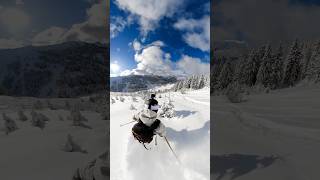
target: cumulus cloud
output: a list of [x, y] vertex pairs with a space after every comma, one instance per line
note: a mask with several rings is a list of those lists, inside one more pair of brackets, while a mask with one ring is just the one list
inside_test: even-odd
[[194, 48], [197, 48], [203, 51], [209, 51], [210, 49], [210, 16], [206, 15], [200, 19], [187, 19], [183, 18], [177, 21], [174, 25], [175, 28], [184, 32], [183, 37], [184, 41], [190, 46]]
[[171, 61], [166, 54], [161, 48], [163, 45], [163, 43], [158, 41], [159, 42], [155, 42], [150, 45], [146, 47], [140, 52], [137, 51], [134, 57], [134, 58], [137, 63], [137, 68], [133, 71], [135, 75], [136, 74], [143, 74], [164, 75], [172, 75], [172, 70]]
[[124, 10], [128, 12], [132, 15], [135, 16], [140, 26], [141, 34], [144, 36], [146, 36], [148, 32], [154, 30], [160, 20], [165, 17], [171, 17], [177, 10], [179, 6], [183, 4], [184, 0], [160, 0], [162, 1], [154, 0], [116, 0], [116, 3], [120, 9]]
[[303, 3], [303, 1], [294, 3], [288, 0], [279, 0], [275, 1], [265, 0], [242, 0], [242, 1], [226, 0], [217, 2], [214, 6], [213, 27], [214, 41], [223, 41], [227, 39], [238, 39], [247, 41], [250, 46], [258, 46], [268, 41], [269, 42], [290, 41], [296, 38], [307, 40], [311, 40], [319, 36], [320, 26], [319, 22], [320, 14], [320, 5], [308, 5]]
[[137, 68], [130, 70], [125, 70], [120, 73], [121, 76], [134, 75], [149, 75], [172, 76], [185, 76], [193, 74], [200, 74], [209, 73], [209, 63], [202, 63], [200, 59], [191, 57], [186, 55], [182, 55], [182, 58], [177, 62], [173, 62], [171, 55], [162, 49], [165, 45], [162, 41], [155, 41], [151, 43], [146, 45], [142, 45], [138, 40], [133, 40], [132, 47], [135, 51], [134, 59], [137, 63]]
[[208, 63], [204, 63], [198, 58], [192, 57], [187, 55], [183, 55], [181, 59], [177, 64], [179, 68], [179, 70], [181, 70], [183, 74], [196, 74], [194, 75], [206, 74], [210, 72], [210, 67]]
[[108, 9], [109, 4], [104, 1], [100, 1], [94, 4], [86, 11], [87, 15], [86, 21], [76, 24], [72, 25], [71, 29], [66, 29], [59, 27], [51, 27], [39, 33], [33, 38], [32, 43], [34, 45], [46, 45], [63, 42], [70, 41], [74, 41], [97, 42], [108, 42], [107, 35], [107, 26], [108, 22], [106, 9]]

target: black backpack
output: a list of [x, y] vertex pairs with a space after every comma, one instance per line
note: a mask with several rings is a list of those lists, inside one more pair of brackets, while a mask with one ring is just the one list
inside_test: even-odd
[[132, 129], [132, 133], [135, 139], [136, 139], [141, 143], [144, 145], [144, 143], [149, 143], [153, 140], [153, 136], [155, 135], [154, 131], [160, 124], [160, 120], [157, 119], [150, 127], [146, 125], [140, 120], [139, 121], [139, 122], [134, 125]]

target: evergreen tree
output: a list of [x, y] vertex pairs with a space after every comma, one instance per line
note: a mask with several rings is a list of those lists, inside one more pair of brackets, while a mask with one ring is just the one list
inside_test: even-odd
[[238, 59], [235, 68], [236, 66], [233, 77], [233, 82], [236, 82], [241, 84], [242, 82], [243, 84], [242, 74], [243, 76], [243, 71], [246, 59], [246, 56], [244, 56]]
[[195, 75], [194, 74], [191, 82], [191, 88], [194, 89], [198, 89], [200, 88], [196, 85], [198, 85], [197, 81], [198, 83], [199, 76]]
[[283, 65], [284, 67], [283, 58], [283, 50], [282, 43], [280, 43], [279, 47], [276, 53], [272, 59], [274, 61], [270, 64], [272, 64], [272, 68], [270, 73], [271, 73], [270, 77], [270, 81], [271, 85], [270, 87], [271, 89], [280, 88], [281, 84], [281, 82], [283, 75]]
[[256, 84], [262, 85], [265, 87], [270, 87], [271, 85], [271, 74], [273, 62], [272, 51], [270, 44], [269, 43], [266, 47], [265, 53], [263, 58], [262, 59], [261, 66], [260, 64], [259, 70], [257, 74], [257, 80]]
[[313, 49], [309, 64], [306, 73], [306, 78], [310, 80], [312, 80], [318, 82], [320, 79], [320, 41], [319, 41], [314, 45]]
[[[306, 76], [308, 68], [312, 53], [312, 49], [307, 41], [305, 44], [304, 42], [302, 53], [302, 68], [301, 79], [307, 78], [306, 77]], [[317, 44], [318, 43], [315, 43], [314, 48], [316, 48]]]
[[240, 83], [243, 84], [248, 85], [246, 86], [251, 86], [255, 85], [256, 81], [257, 74], [259, 70], [260, 62], [260, 57], [259, 53], [254, 50], [252, 50], [246, 62], [244, 62], [243, 72], [242, 75], [242, 79]]
[[222, 60], [218, 58], [217, 58], [216, 62], [215, 60], [211, 68], [211, 73], [210, 73], [211, 78], [210, 78], [211, 80], [210, 89], [212, 89], [212, 91], [216, 90], [218, 87], [218, 82], [221, 70], [222, 70]]
[[228, 62], [224, 63], [224, 64], [218, 79], [218, 89], [223, 89], [227, 87], [232, 80], [233, 78], [233, 71], [231, 62]]
[[302, 70], [301, 65], [302, 54], [299, 46], [298, 39], [297, 41], [296, 39], [291, 47], [289, 54], [287, 58], [287, 62], [285, 70], [284, 75], [283, 83], [284, 87], [292, 86], [296, 84], [300, 79]]
[[198, 89], [200, 89], [204, 88], [205, 84], [205, 79], [204, 75], [201, 75], [198, 79], [198, 87], [197, 85]]

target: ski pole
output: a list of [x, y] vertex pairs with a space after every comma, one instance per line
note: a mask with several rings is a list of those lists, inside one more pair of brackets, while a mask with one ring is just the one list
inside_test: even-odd
[[134, 120], [127, 123], [121, 124], [120, 123], [120, 127], [124, 126], [131, 123], [135, 122], [136, 121]]
[[180, 165], [181, 163], [181, 162], [176, 154], [173, 150], [170, 144], [165, 136], [164, 137], [164, 138], [170, 149], [174, 155], [177, 160]]

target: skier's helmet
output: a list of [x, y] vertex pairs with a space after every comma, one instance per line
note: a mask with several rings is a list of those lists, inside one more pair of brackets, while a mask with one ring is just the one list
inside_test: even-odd
[[155, 98], [156, 96], [156, 94], [152, 93], [151, 96], [151, 98]]

